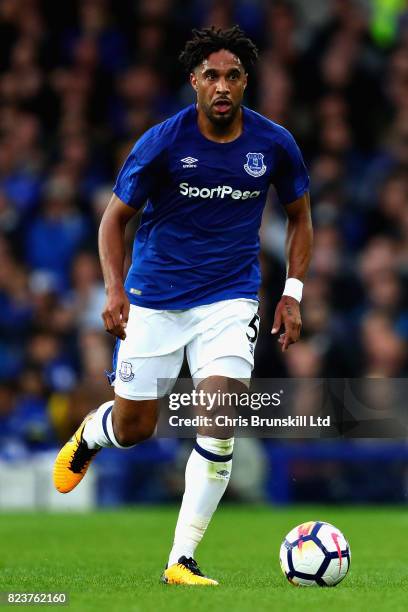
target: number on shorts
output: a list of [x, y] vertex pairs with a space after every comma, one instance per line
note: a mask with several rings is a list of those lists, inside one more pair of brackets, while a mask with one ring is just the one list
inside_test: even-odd
[[257, 339], [259, 331], [259, 326], [260, 318], [258, 314], [255, 314], [251, 320], [248, 326], [249, 330], [252, 330], [246, 334], [248, 339], [251, 343], [255, 343]]

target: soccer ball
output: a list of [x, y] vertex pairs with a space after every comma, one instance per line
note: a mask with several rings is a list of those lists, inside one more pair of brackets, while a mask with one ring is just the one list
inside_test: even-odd
[[280, 548], [280, 563], [283, 572], [290, 583], [297, 586], [334, 586], [341, 582], [349, 570], [351, 555], [349, 544], [341, 532], [331, 524], [320, 521], [309, 521], [297, 526], [288, 533]]

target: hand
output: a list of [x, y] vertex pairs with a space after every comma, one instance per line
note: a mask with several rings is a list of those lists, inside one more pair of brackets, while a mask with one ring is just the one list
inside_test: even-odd
[[299, 340], [302, 323], [301, 324], [300, 307], [299, 302], [294, 298], [283, 295], [276, 308], [275, 313], [273, 327], [271, 333], [273, 334], [278, 333], [283, 323], [285, 330], [285, 332], [281, 334], [278, 340], [282, 348], [282, 352], [284, 352], [288, 349], [289, 345], [295, 343]]
[[102, 315], [106, 331], [111, 334], [123, 340], [126, 338], [125, 329], [127, 325], [129, 314], [130, 304], [124, 288], [108, 291], [106, 303]]

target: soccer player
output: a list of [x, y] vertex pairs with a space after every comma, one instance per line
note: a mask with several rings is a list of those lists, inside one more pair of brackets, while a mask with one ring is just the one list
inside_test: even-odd
[[[107, 402], [87, 416], [70, 441], [61, 450], [54, 465], [54, 486], [63, 494], [72, 490], [83, 478], [93, 457], [104, 447], [128, 448], [152, 436], [158, 417], [158, 398], [170, 392], [171, 382], [179, 376], [185, 348], [192, 379], [207, 393], [231, 389], [231, 383], [250, 379], [258, 330], [259, 248], [259, 228], [269, 186], [273, 184], [287, 215], [287, 281], [276, 309], [272, 334], [285, 327], [278, 340], [283, 351], [298, 340], [301, 326], [300, 305], [303, 283], [311, 255], [312, 233], [308, 190], [309, 180], [301, 154], [289, 131], [242, 105], [248, 70], [257, 60], [257, 48], [237, 26], [227, 30], [205, 29], [194, 32], [180, 57], [188, 72], [198, 101], [164, 122], [148, 130], [136, 143], [120, 172], [100, 226], [99, 248], [107, 295], [103, 318], [106, 330], [118, 338], [115, 354], [114, 401]], [[216, 585], [216, 581], [203, 575], [194, 559], [195, 551], [227, 486], [231, 470], [234, 437], [214, 437], [199, 429], [197, 440], [186, 467], [185, 490], [176, 528], [173, 546], [162, 578], [167, 584]], [[124, 237], [126, 223], [146, 204], [134, 244], [132, 264], [124, 284], [123, 269], [125, 252]], [[158, 379], [169, 381], [168, 385], [158, 389]]]

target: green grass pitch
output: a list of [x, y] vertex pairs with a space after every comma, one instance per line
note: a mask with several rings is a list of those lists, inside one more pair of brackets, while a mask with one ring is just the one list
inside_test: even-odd
[[[70, 599], [69, 606], [41, 606], [46, 609], [97, 611], [143, 612], [164, 611], [256, 612], [260, 610], [295, 611], [348, 611], [389, 610], [394, 612], [408, 609], [408, 512], [402, 508], [331, 508], [310, 506], [281, 509], [252, 506], [229, 506], [225, 503], [216, 514], [196, 557], [205, 572], [219, 580], [221, 586], [212, 588], [170, 587], [159, 583], [159, 577], [167, 556], [178, 508], [139, 507], [118, 511], [98, 512], [86, 514], [58, 514], [36, 513], [0, 514], [0, 591], [35, 592], [68, 592]], [[290, 529], [301, 522], [316, 519], [332, 522], [345, 533], [351, 545], [352, 559], [350, 572], [343, 582], [335, 588], [297, 588], [290, 585], [283, 576], [279, 566], [278, 553], [281, 540]]]

